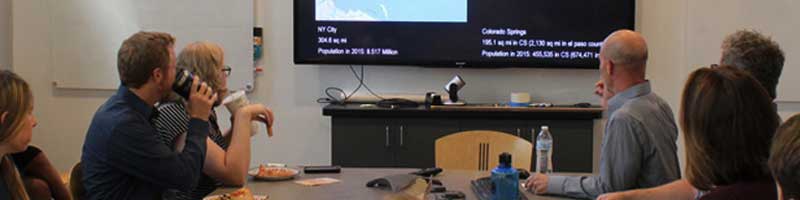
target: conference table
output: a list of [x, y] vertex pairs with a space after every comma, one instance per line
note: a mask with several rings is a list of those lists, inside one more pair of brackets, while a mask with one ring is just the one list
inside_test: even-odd
[[[295, 179], [284, 181], [266, 181], [254, 180], [250, 178], [244, 187], [249, 188], [254, 195], [268, 195], [270, 200], [305, 199], [327, 199], [360, 200], [384, 199], [385, 196], [393, 194], [392, 191], [366, 187], [367, 182], [374, 179], [390, 175], [411, 173], [419, 169], [397, 168], [342, 168], [341, 173], [321, 174], [305, 174], [301, 172]], [[491, 172], [485, 171], [445, 170], [434, 178], [441, 181], [448, 190], [455, 190], [463, 192], [466, 196], [466, 199], [477, 199], [470, 187], [470, 181], [483, 177], [489, 176]], [[326, 177], [340, 180], [340, 182], [326, 185], [316, 186], [304, 186], [293, 182], [311, 178], [324, 178]], [[562, 197], [536, 195], [526, 191], [524, 193], [529, 200], [567, 199]], [[210, 194], [215, 195], [222, 194], [234, 191], [240, 187], [223, 187]], [[580, 175], [572, 173], [571, 175]]]

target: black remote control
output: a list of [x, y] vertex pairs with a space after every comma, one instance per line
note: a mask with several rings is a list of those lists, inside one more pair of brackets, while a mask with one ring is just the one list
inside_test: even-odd
[[341, 167], [339, 166], [305, 166], [304, 169], [304, 173], [308, 174], [319, 173], [340, 173], [341, 171]]

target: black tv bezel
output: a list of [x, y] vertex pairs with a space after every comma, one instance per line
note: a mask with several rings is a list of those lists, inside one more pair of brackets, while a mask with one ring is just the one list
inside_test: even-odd
[[[448, 68], [537, 68], [547, 68], [570, 69], [598, 69], [599, 65], [575, 65], [552, 63], [554, 64], [543, 64], [540, 62], [511, 62], [493, 61], [489, 62], [483, 61], [477, 61], [473, 62], [454, 60], [432, 61], [426, 62], [424, 61], [410, 62], [376, 61], [347, 62], [345, 61], [325, 61], [303, 60], [299, 59], [297, 55], [299, 55], [297, 34], [300, 27], [298, 20], [300, 17], [299, 6], [299, 1], [308, 1], [306, 0], [293, 0], [293, 17], [292, 21], [293, 25], [293, 62], [297, 65], [379, 65], [390, 66], [413, 67]], [[624, 29], [635, 30], [636, 12], [636, 1], [632, 0], [629, 6], [630, 14], [632, 17], [629, 22], [629, 26]]]

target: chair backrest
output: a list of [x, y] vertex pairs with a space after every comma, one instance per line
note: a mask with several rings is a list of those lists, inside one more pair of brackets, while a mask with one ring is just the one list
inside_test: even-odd
[[456, 169], [486, 171], [493, 169], [499, 163], [499, 155], [504, 152], [512, 153], [512, 167], [517, 168], [530, 169], [531, 163], [533, 145], [525, 139], [501, 132], [495, 131], [479, 130], [456, 133], [437, 139], [435, 143], [435, 158], [436, 166], [445, 169]]
[[83, 199], [85, 193], [85, 189], [82, 184], [82, 173], [81, 164], [79, 161], [71, 170], [70, 174], [69, 187], [70, 192], [73, 200], [79, 200]]

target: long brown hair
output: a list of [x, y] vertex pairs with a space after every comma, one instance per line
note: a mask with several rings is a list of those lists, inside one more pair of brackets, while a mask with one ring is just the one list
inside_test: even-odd
[[708, 190], [716, 186], [727, 185], [742, 181], [751, 181], [762, 180], [770, 177], [766, 166], [771, 140], [779, 123], [775, 108], [767, 91], [749, 74], [739, 69], [728, 66], [703, 68], [694, 71], [689, 77], [684, 88], [681, 104], [680, 117], [681, 126], [685, 135], [685, 145], [687, 158], [686, 167], [687, 180], [695, 187], [702, 190]]
[[[0, 126], [0, 144], [9, 142], [9, 140], [19, 135], [25, 123], [28, 114], [32, 108], [32, 93], [27, 83], [14, 73], [6, 70], [0, 70], [0, 113], [6, 113], [5, 119]], [[28, 200], [29, 198], [22, 183], [19, 173], [8, 155], [3, 155], [0, 159], [0, 174], [7, 185], [13, 199], [18, 200]]]

